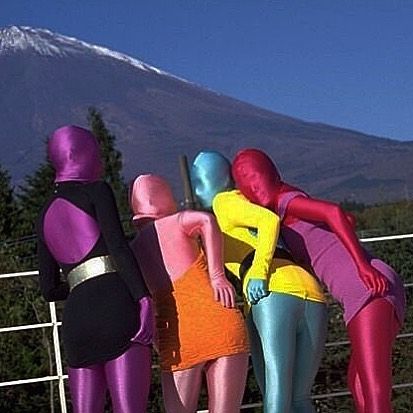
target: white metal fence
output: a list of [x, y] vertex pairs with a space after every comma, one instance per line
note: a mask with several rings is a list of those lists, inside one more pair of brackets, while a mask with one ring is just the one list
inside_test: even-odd
[[[49, 376], [22, 379], [4, 382], [0, 382], [0, 388], [40, 382], [58, 382], [60, 405], [62, 413], [67, 413], [67, 406], [64, 382], [68, 376], [63, 373], [63, 361], [62, 363], [59, 335], [59, 327], [61, 323], [57, 318], [55, 302], [49, 303], [50, 322], [6, 327], [0, 328], [0, 334], [16, 331], [29, 330], [33, 330], [41, 328], [51, 328], [53, 333], [53, 343], [56, 368], [56, 374]], [[400, 235], [386, 236], [367, 238], [362, 238], [361, 242], [377, 242], [413, 238], [413, 234], [404, 234]], [[28, 271], [26, 272], [0, 274], [0, 279], [4, 279], [20, 277], [37, 276], [39, 271]], [[318, 394], [312, 397], [315, 399], [322, 399], [345, 396], [350, 394], [347, 390], [341, 392], [337, 392], [325, 394]], [[413, 387], [413, 377], [411, 382], [394, 384], [393, 388], [398, 389]], [[325, 347], [331, 347], [347, 345], [350, 343], [346, 340], [327, 343]], [[413, 331], [400, 334], [397, 338], [410, 339], [413, 337]], [[243, 405], [241, 409], [245, 409], [262, 406], [260, 402]], [[406, 288], [413, 288], [413, 283], [405, 283]], [[202, 410], [197, 413], [207, 413], [207, 410]]]

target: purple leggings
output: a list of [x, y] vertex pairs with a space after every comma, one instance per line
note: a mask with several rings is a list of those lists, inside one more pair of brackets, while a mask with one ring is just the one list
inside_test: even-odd
[[112, 360], [82, 368], [68, 368], [70, 391], [74, 413], [103, 413], [106, 393], [109, 388], [114, 413], [145, 413], [149, 392], [151, 373], [151, 348], [135, 343], [120, 356]]

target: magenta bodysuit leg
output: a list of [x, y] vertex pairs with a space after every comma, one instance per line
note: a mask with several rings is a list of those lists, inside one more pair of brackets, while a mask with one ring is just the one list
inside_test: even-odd
[[149, 394], [151, 375], [151, 347], [135, 343], [124, 353], [118, 357], [105, 363], [105, 372], [114, 412], [117, 413], [145, 413]]
[[393, 305], [384, 298], [377, 298], [369, 303], [349, 322], [348, 329], [352, 350], [349, 372], [349, 385], [356, 402], [357, 413], [389, 413], [393, 411], [391, 405], [392, 377], [392, 348], [395, 338], [400, 327]]
[[89, 367], [81, 368], [68, 368], [70, 395], [71, 393], [73, 413], [103, 413], [105, 401], [105, 396], [107, 388], [103, 364], [97, 364]]
[[360, 380], [355, 363], [354, 357], [350, 357], [350, 360], [348, 370], [348, 374], [347, 378], [348, 386], [352, 394], [354, 403], [355, 404], [356, 412], [360, 413], [364, 413], [365, 411], [364, 399], [363, 392]]
[[166, 413], [193, 413], [196, 411], [201, 387], [204, 362], [191, 368], [173, 372], [167, 372], [163, 371], [161, 375], [164, 402]]
[[248, 364], [248, 353], [240, 353], [234, 355], [221, 357], [207, 363], [205, 370], [207, 382], [208, 394], [208, 407], [210, 413], [239, 413], [245, 388], [247, 376]]

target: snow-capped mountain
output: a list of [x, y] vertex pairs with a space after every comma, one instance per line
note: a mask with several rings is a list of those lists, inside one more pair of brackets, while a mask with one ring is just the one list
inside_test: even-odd
[[53, 57], [54, 56], [60, 57], [81, 54], [88, 52], [97, 56], [112, 58], [132, 65], [140, 69], [147, 71], [152, 71], [156, 73], [171, 76], [173, 76], [143, 62], [121, 53], [113, 51], [104, 47], [90, 44], [74, 38], [54, 33], [46, 29], [36, 29], [24, 26], [20, 27], [16, 26], [0, 29], [0, 53], [15, 52], [19, 50], [24, 51], [32, 50], [40, 55]]
[[378, 138], [331, 126], [306, 122], [258, 108], [200, 87], [124, 54], [42, 29], [12, 26], [0, 30], [0, 141], [2, 146], [0, 164], [9, 170], [16, 183], [21, 183], [24, 176], [34, 171], [45, 158], [45, 139], [56, 127], [70, 123], [87, 126], [87, 108], [93, 106], [100, 110], [110, 130], [116, 135], [118, 148], [123, 153], [125, 178], [129, 178], [138, 173], [152, 172], [163, 175], [172, 181], [177, 191], [179, 184], [178, 156], [186, 153], [190, 159], [201, 149], [216, 149], [231, 157], [239, 149], [247, 146], [260, 147], [269, 152], [277, 162], [286, 180], [299, 185], [313, 194], [339, 200], [346, 198], [371, 202], [403, 198], [413, 193], [413, 143]]

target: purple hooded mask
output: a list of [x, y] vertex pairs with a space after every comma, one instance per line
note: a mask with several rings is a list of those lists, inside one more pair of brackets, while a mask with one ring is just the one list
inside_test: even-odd
[[55, 182], [71, 181], [90, 182], [95, 181], [100, 179], [102, 174], [102, 164], [100, 154], [100, 148], [96, 139], [92, 133], [86, 129], [72, 125], [68, 125], [55, 130], [48, 142], [48, 156], [56, 172]]

